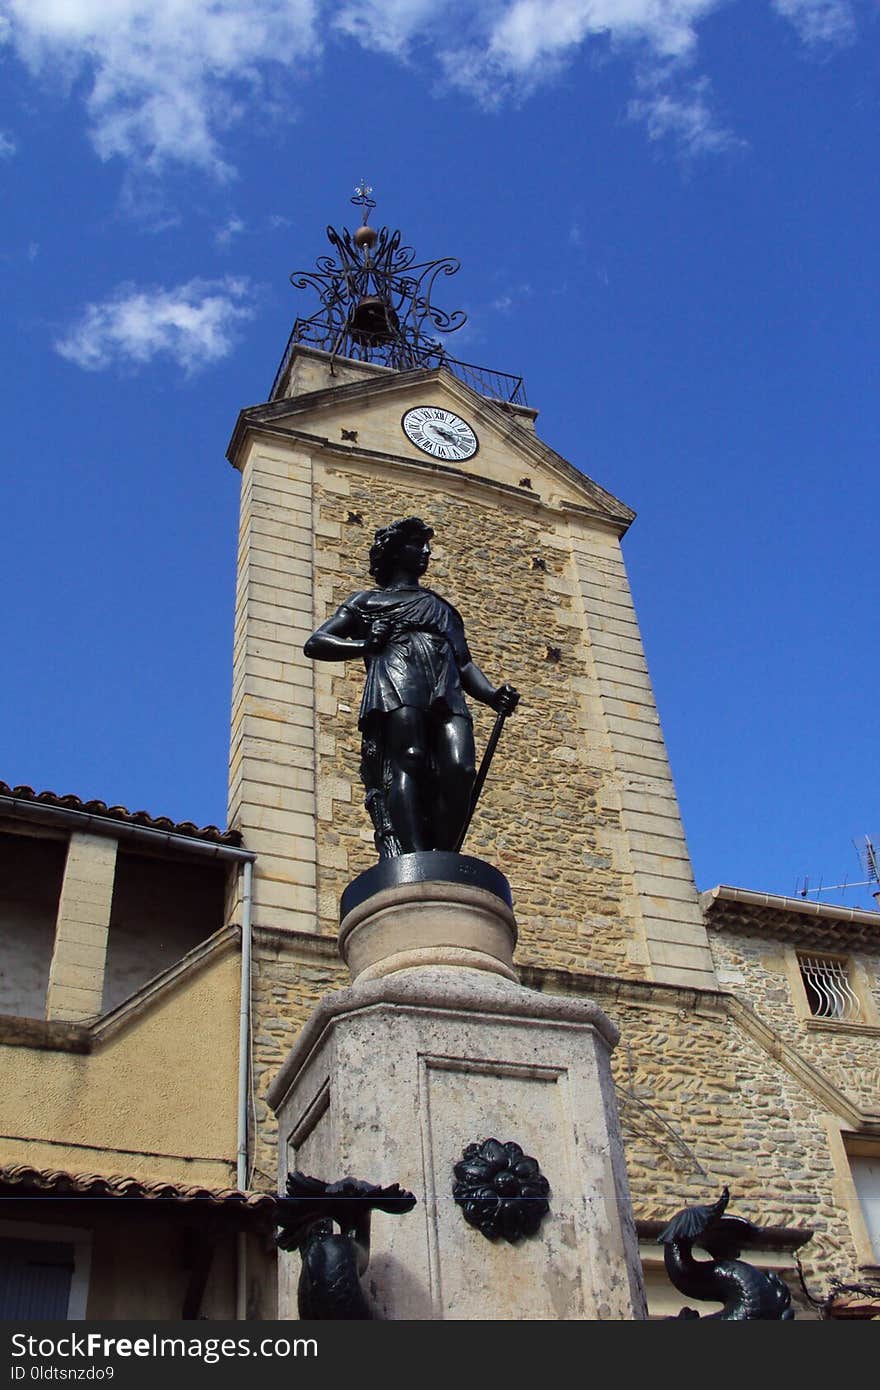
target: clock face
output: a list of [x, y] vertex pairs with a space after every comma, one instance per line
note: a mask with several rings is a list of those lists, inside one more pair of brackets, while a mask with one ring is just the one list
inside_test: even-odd
[[466, 460], [474, 456], [478, 448], [478, 441], [475, 432], [467, 422], [448, 410], [437, 406], [419, 406], [409, 410], [402, 416], [402, 426], [407, 436], [417, 448], [437, 459], [457, 462]]

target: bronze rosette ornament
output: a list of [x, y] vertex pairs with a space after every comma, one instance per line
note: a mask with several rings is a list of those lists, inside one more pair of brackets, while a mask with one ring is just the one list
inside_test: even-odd
[[456, 1203], [461, 1207], [466, 1221], [492, 1240], [504, 1239], [512, 1243], [537, 1232], [543, 1218], [549, 1210], [549, 1184], [535, 1159], [525, 1154], [517, 1143], [510, 1141], [503, 1143], [492, 1138], [467, 1145], [460, 1161], [455, 1164], [453, 1194]]

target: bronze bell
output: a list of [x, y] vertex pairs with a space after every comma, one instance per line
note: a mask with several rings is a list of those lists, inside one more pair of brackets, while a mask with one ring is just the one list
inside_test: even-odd
[[398, 318], [393, 309], [377, 295], [362, 295], [350, 316], [348, 328], [352, 339], [359, 344], [368, 345], [390, 340], [396, 333], [398, 326]]

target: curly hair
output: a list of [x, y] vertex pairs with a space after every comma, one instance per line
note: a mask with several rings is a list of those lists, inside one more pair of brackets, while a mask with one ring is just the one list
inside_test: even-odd
[[369, 572], [377, 581], [380, 587], [384, 587], [388, 581], [399, 554], [405, 545], [413, 541], [428, 541], [435, 535], [434, 530], [418, 517], [410, 517], [392, 523], [376, 531], [369, 555]]

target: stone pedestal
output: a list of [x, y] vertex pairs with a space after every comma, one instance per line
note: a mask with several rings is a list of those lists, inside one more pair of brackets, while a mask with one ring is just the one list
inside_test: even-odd
[[354, 981], [365, 981], [417, 966], [453, 965], [489, 971], [517, 981], [512, 959], [517, 936], [509, 885], [502, 874], [481, 860], [452, 853], [432, 851], [386, 860], [359, 876], [342, 895], [339, 949]]
[[[341, 946], [357, 978], [352, 987], [329, 995], [317, 1007], [268, 1093], [278, 1116], [281, 1187], [294, 1168], [329, 1181], [348, 1176], [412, 1189], [419, 1202], [404, 1216], [373, 1214], [371, 1262], [364, 1286], [380, 1319], [629, 1319], [645, 1317], [644, 1296], [609, 1064], [618, 1031], [595, 1003], [539, 993], [516, 984], [510, 960], [515, 928], [508, 903], [482, 885], [417, 879], [379, 890], [374, 899], [345, 903]], [[550, 1209], [536, 1235], [515, 1242], [491, 1241], [467, 1223], [453, 1196], [453, 1168], [466, 1145], [490, 1138], [514, 1142], [537, 1160], [550, 1185]], [[279, 1295], [280, 1317], [295, 1318], [299, 1256], [284, 1256]]]

